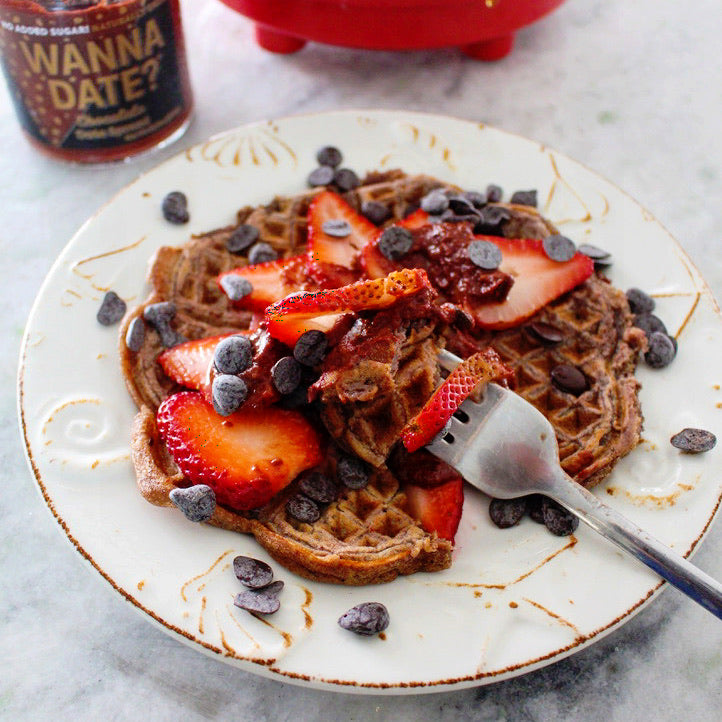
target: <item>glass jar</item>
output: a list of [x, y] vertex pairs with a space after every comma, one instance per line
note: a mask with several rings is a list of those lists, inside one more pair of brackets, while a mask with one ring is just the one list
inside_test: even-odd
[[32, 144], [51, 156], [76, 163], [93, 163], [118, 161], [167, 144], [180, 137], [190, 122], [192, 100], [178, 0], [0, 0], [0, 53], [3, 69], [22, 129]]

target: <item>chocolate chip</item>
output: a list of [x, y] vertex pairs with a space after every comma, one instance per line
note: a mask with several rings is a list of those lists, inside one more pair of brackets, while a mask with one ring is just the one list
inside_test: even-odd
[[121, 320], [125, 314], [127, 307], [125, 301], [118, 296], [114, 291], [111, 290], [106, 292], [96, 315], [97, 321], [101, 324], [107, 326], [113, 325]]
[[239, 374], [246, 370], [250, 365], [253, 358], [253, 348], [249, 338], [242, 335], [235, 335], [222, 339], [216, 346], [213, 359], [216, 370], [222, 374]]
[[349, 222], [343, 219], [327, 219], [322, 224], [322, 231], [328, 235], [337, 238], [344, 238], [350, 235], [352, 230]]
[[421, 209], [432, 215], [439, 215], [449, 208], [449, 200], [448, 198], [442, 189], [434, 189], [422, 197], [420, 204]]
[[302, 334], [297, 341], [294, 347], [293, 356], [299, 363], [305, 366], [312, 367], [317, 366], [325, 357], [328, 346], [328, 341], [325, 333], [319, 330], [309, 330]]
[[502, 188], [498, 185], [494, 184], [488, 184], [486, 191], [486, 198], [488, 203], [497, 203], [501, 201], [503, 196], [503, 192]]
[[141, 317], [135, 317], [129, 325], [126, 333], [125, 342], [128, 349], [133, 352], [137, 352], [142, 348], [145, 338], [145, 323]]
[[489, 506], [489, 514], [492, 521], [496, 526], [502, 529], [509, 528], [518, 524], [523, 517], [527, 510], [527, 502], [525, 497], [515, 499], [492, 499]]
[[525, 331], [528, 338], [545, 346], [552, 346], [557, 344], [564, 340], [564, 335], [562, 331], [553, 325], [543, 322], [532, 322], [525, 326], [523, 330]]
[[487, 205], [479, 211], [479, 217], [474, 227], [474, 232], [479, 233], [501, 235], [501, 231], [503, 223], [511, 218], [511, 214], [507, 209], [500, 206]]
[[187, 519], [193, 522], [203, 522], [209, 520], [212, 516], [216, 507], [216, 499], [214, 491], [210, 486], [199, 484], [186, 488], [176, 488], [170, 491], [169, 497], [173, 504], [185, 515]]
[[271, 379], [274, 386], [279, 393], [286, 396], [296, 390], [299, 385], [301, 378], [301, 365], [291, 356], [285, 356], [278, 360], [271, 369]]
[[502, 261], [502, 253], [500, 248], [494, 243], [490, 241], [476, 240], [470, 243], [467, 250], [470, 259], [474, 265], [485, 270], [496, 270], [500, 265]]
[[312, 524], [320, 518], [320, 510], [316, 502], [301, 494], [297, 494], [288, 499], [285, 508], [289, 516], [301, 522]]
[[341, 151], [337, 148], [333, 146], [324, 146], [317, 152], [316, 159], [320, 166], [328, 166], [334, 168], [340, 165], [343, 159]]
[[307, 178], [308, 185], [312, 187], [327, 186], [333, 182], [335, 173], [334, 167], [328, 166], [324, 166], [322, 165], [311, 172]]
[[354, 490], [359, 490], [365, 488], [368, 484], [370, 475], [368, 468], [364, 462], [357, 457], [344, 455], [339, 458], [337, 465], [337, 477], [339, 481], [348, 488]]
[[476, 209], [481, 209], [486, 205], [487, 201], [487, 196], [483, 193], [475, 191], [466, 191], [461, 195]]
[[590, 258], [594, 261], [595, 266], [606, 266], [612, 264], [612, 258], [610, 253], [598, 247], [591, 244], [582, 244], [578, 247], [578, 251]]
[[245, 556], [239, 555], [233, 559], [233, 571], [238, 580], [245, 586], [251, 589], [259, 589], [268, 586], [273, 580], [273, 572], [271, 567], [266, 563], [260, 560]]
[[287, 394], [283, 395], [281, 399], [278, 403], [281, 408], [292, 410], [296, 410], [308, 405], [308, 387], [304, 384], [299, 384], [295, 389]]
[[534, 207], [537, 207], [537, 190], [520, 190], [513, 193], [509, 203]]
[[340, 191], [344, 192], [352, 190], [360, 185], [360, 180], [353, 170], [346, 168], [341, 168], [335, 171], [333, 181]]
[[633, 314], [640, 314], [651, 313], [655, 307], [655, 300], [643, 291], [637, 288], [631, 288], [626, 291], [626, 296], [630, 309]]
[[390, 218], [392, 214], [388, 207], [383, 203], [376, 201], [364, 201], [361, 206], [361, 214], [371, 222], [378, 226], [380, 225]]
[[676, 351], [675, 346], [672, 340], [667, 334], [660, 332], [655, 332], [648, 336], [648, 349], [644, 356], [645, 362], [651, 367], [657, 369], [666, 367], [673, 361], [676, 355]]
[[686, 428], [671, 437], [670, 441], [673, 446], [685, 452], [694, 454], [709, 451], [716, 445], [716, 437], [713, 433], [703, 429], [693, 428]]
[[545, 497], [540, 494], [534, 494], [526, 496], [527, 504], [527, 510], [530, 518], [535, 522], [539, 524], [544, 524], [542, 508]]
[[544, 498], [542, 505], [542, 514], [546, 528], [553, 534], [557, 536], [567, 536], [573, 533], [578, 527], [579, 520], [576, 516], [553, 500], [549, 498]]
[[251, 283], [248, 279], [232, 274], [228, 274], [221, 277], [219, 283], [221, 288], [231, 301], [237, 301], [249, 295], [253, 292], [253, 287]]
[[338, 492], [337, 486], [333, 480], [319, 472], [313, 471], [303, 473], [299, 479], [299, 488], [302, 493], [309, 498], [314, 501], [321, 504], [327, 504], [333, 501], [337, 498]]
[[233, 231], [226, 242], [226, 249], [230, 252], [236, 254], [241, 253], [259, 240], [260, 234], [258, 228], [249, 224], [241, 224]]
[[560, 390], [578, 396], [588, 389], [588, 384], [586, 378], [582, 372], [577, 368], [568, 364], [561, 364], [552, 369], [551, 374], [551, 379], [554, 386]]
[[151, 304], [146, 306], [143, 312], [143, 318], [154, 327], [160, 337], [162, 345], [167, 349], [185, 341], [184, 337], [173, 329], [170, 324], [176, 313], [176, 308], [174, 303], [168, 301]]
[[284, 582], [280, 580], [277, 580], [272, 582], [268, 585], [262, 588], [263, 592], [269, 595], [273, 595], [278, 596], [285, 586]]
[[234, 605], [250, 612], [265, 614], [270, 614], [276, 612], [280, 607], [280, 600], [277, 598], [285, 583], [279, 580], [259, 589], [248, 589], [243, 591], [236, 596], [234, 600]]
[[554, 234], [543, 239], [543, 249], [548, 258], [556, 262], [565, 262], [570, 260], [576, 253], [576, 245], [568, 238], [560, 234]]
[[310, 402], [308, 396], [310, 386], [317, 381], [319, 377], [319, 373], [312, 368], [298, 364], [301, 371], [301, 376], [300, 381], [295, 389], [289, 393], [282, 396], [278, 403], [282, 407], [288, 409], [298, 409], [308, 406]]
[[470, 216], [474, 217], [476, 209], [468, 199], [461, 195], [450, 196], [448, 203], [450, 209], [456, 216]]
[[218, 414], [225, 417], [230, 415], [239, 409], [247, 397], [248, 393], [248, 389], [246, 383], [238, 376], [227, 374], [222, 374], [214, 377], [211, 388], [211, 392], [213, 407]]
[[174, 317], [176, 313], [176, 308], [174, 303], [165, 301], [148, 305], [144, 310], [143, 317], [156, 328], [159, 325], [168, 324]]
[[448, 223], [460, 223], [464, 222], [469, 223], [475, 226], [480, 220], [479, 214], [475, 212], [457, 214], [452, 209], [448, 209], [442, 213], [440, 217], [441, 222]]
[[409, 230], [397, 225], [392, 225], [383, 231], [378, 241], [378, 248], [384, 257], [390, 260], [397, 260], [405, 255], [411, 248], [413, 244], [413, 236]]
[[161, 208], [164, 218], [168, 221], [174, 224], [186, 224], [189, 220], [188, 202], [186, 195], [179, 191], [172, 191], [163, 198]]
[[387, 608], [383, 604], [374, 602], [366, 602], [357, 605], [347, 611], [338, 619], [338, 623], [342, 628], [364, 636], [371, 636], [379, 633], [383, 631], [388, 627], [390, 619]]
[[276, 250], [269, 244], [265, 242], [259, 241], [250, 248], [248, 255], [249, 264], [253, 265], [277, 260], [278, 254]]
[[648, 338], [654, 333], [658, 332], [660, 333], [667, 334], [667, 330], [665, 324], [656, 315], [649, 313], [643, 313], [635, 316], [633, 321], [633, 325], [643, 330]]

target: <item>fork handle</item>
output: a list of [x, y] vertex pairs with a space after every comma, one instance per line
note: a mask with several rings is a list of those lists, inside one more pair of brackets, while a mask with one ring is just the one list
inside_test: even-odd
[[545, 492], [599, 533], [635, 557], [653, 570], [664, 579], [722, 620], [722, 585], [633, 523], [600, 501], [583, 487], [573, 482], [564, 484], [563, 488], [555, 487], [554, 492], [550, 490]]

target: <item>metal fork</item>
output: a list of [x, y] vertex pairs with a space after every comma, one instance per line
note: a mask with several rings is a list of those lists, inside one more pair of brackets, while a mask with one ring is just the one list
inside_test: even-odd
[[[479, 404], [467, 398], [452, 418], [450, 427], [438, 435], [426, 448], [453, 467], [471, 484], [492, 497], [507, 499], [538, 493], [552, 498], [595, 530], [651, 568], [660, 576], [722, 620], [722, 585], [602, 502], [594, 495], [569, 477], [560, 466], [555, 432], [547, 419], [534, 407], [517, 394], [492, 383], [487, 385]], [[444, 350], [438, 357], [442, 368], [451, 371], [460, 362], [459, 358]]]

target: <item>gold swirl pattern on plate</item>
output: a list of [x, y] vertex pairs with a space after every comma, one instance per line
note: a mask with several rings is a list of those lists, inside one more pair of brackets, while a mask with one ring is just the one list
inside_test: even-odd
[[77, 398], [60, 402], [47, 414], [39, 428], [41, 440], [39, 447], [48, 458], [49, 463], [65, 465], [69, 464], [81, 469], [93, 469], [129, 460], [129, 454], [127, 448], [118, 442], [124, 438], [124, 426], [111, 408], [99, 398]]
[[294, 169], [298, 164], [298, 156], [292, 147], [278, 135], [276, 126], [269, 124], [268, 128], [253, 128], [242, 134], [236, 133], [215, 137], [186, 151], [186, 159], [190, 162], [212, 162], [223, 168], [228, 167], [245, 168], [270, 166], [279, 167], [289, 163]]
[[[494, 590], [501, 591], [506, 590], [530, 577], [568, 550], [573, 549], [579, 541], [575, 535], [561, 538], [547, 538], [548, 532], [539, 531], [544, 543], [539, 542], [539, 536], [530, 536], [518, 541], [510, 541], [509, 550], [519, 552], [518, 558], [524, 561], [520, 564], [513, 565], [507, 559], [499, 559], [497, 565], [489, 565], [482, 570], [481, 575], [489, 577], [486, 581], [477, 582], [424, 580], [420, 582], [427, 586], [440, 586], [464, 588], [475, 590]], [[410, 583], [420, 583], [411, 577]]]
[[628, 500], [636, 505], [645, 506], [656, 508], [665, 508], [674, 506], [682, 495], [687, 492], [693, 491], [697, 485], [698, 477], [694, 484], [679, 482], [676, 483], [672, 491], [666, 494], [652, 493], [635, 493], [629, 490], [615, 486], [608, 486], [606, 490], [610, 496], [615, 496], [622, 495]]
[[[574, 187], [562, 176], [553, 152], [547, 152], [548, 157], [552, 168], [553, 178], [542, 212], [550, 218], [555, 224], [560, 225], [573, 222], [587, 223], [595, 217], [591, 210], [590, 205]], [[609, 212], [609, 204], [607, 198], [601, 195], [602, 207], [595, 218], [601, 218]]]
[[[277, 660], [294, 643], [294, 636], [287, 628], [298, 629], [300, 633], [307, 632], [312, 624], [309, 608], [312, 598], [311, 592], [304, 587], [297, 589], [287, 586], [281, 591], [282, 599], [281, 609], [273, 615], [254, 614], [234, 606], [233, 599], [243, 588], [237, 580], [232, 569], [233, 559], [239, 552], [229, 548], [217, 557], [207, 570], [187, 580], [180, 588], [181, 601], [190, 609], [183, 616], [193, 620], [194, 628], [191, 633], [201, 637], [205, 643], [222, 650], [225, 655], [269, 665]], [[212, 611], [208, 608], [208, 600], [225, 599], [229, 600], [226, 604], [216, 605]]]
[[[543, 636], [552, 636], [562, 645], [561, 649], [569, 649], [584, 641], [585, 636], [575, 624], [565, 618], [564, 614], [551, 608], [548, 603], [543, 604], [527, 597], [511, 599], [506, 595], [492, 602], [488, 601], [484, 604], [489, 620], [479, 646], [480, 656], [476, 669], [477, 674], [483, 674], [491, 670], [503, 670], [508, 661], [505, 656], [505, 650], [512, 648], [533, 633]], [[569, 600], [565, 604], [574, 605], [573, 600]], [[555, 606], [560, 604], [562, 600], [556, 600]]]
[[378, 124], [378, 120], [367, 116], [361, 116], [356, 119], [359, 125], [364, 128], [375, 128]]
[[[81, 284], [89, 286], [88, 295], [94, 300], [100, 300], [97, 294], [106, 292], [111, 288], [107, 282], [102, 283], [98, 280], [99, 268], [105, 266], [104, 262], [110, 259], [112, 263], [117, 263], [115, 256], [137, 249], [146, 239], [145, 235], [137, 240], [124, 246], [99, 254], [80, 259], [71, 263], [69, 269], [73, 281], [80, 279]], [[63, 307], [71, 307], [78, 301], [84, 298], [84, 294], [74, 288], [65, 288], [62, 292], [60, 302]], [[133, 299], [124, 299], [128, 301]]]
[[426, 155], [430, 152], [437, 156], [439, 160], [451, 170], [456, 171], [457, 167], [450, 147], [441, 141], [438, 135], [418, 125], [410, 123], [396, 123], [393, 127], [397, 140], [394, 144], [395, 149], [383, 156], [380, 162], [381, 167], [387, 167], [392, 164], [396, 163], [403, 168], [403, 150], [416, 146]]

